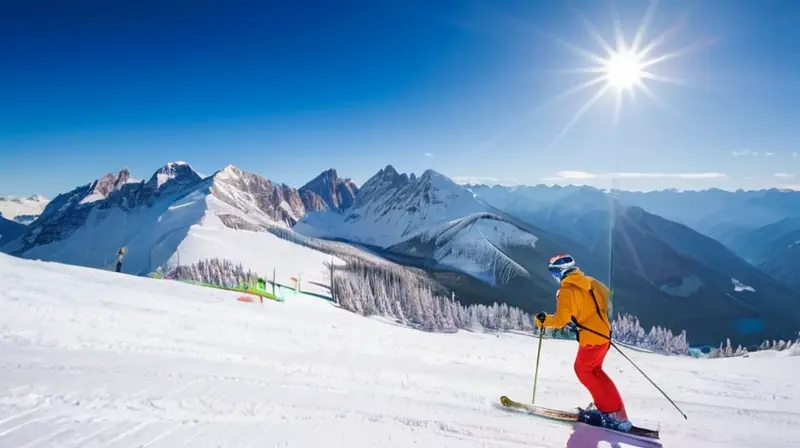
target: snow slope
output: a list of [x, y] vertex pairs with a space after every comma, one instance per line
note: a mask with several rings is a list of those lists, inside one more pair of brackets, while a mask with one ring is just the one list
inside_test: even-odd
[[529, 275], [527, 270], [504, 252], [505, 247], [516, 246], [535, 248], [538, 237], [519, 228], [497, 216], [487, 213], [477, 213], [451, 222], [443, 229], [439, 228], [425, 232], [421, 237], [421, 241], [433, 243], [435, 248], [433, 257], [439, 264], [460, 270], [493, 285], [500, 283], [506, 283], [515, 275]]
[[0, 247], [8, 241], [15, 239], [25, 231], [25, 225], [19, 222], [4, 218], [1, 214], [0, 217]]
[[111, 268], [115, 264], [117, 251], [121, 247], [128, 247], [124, 262], [124, 272], [138, 274], [146, 274], [165, 262], [174, 252], [177, 245], [192, 226], [204, 215], [206, 208], [202, 197], [184, 198], [176, 202], [176, 194], [171, 194], [156, 201], [149, 207], [138, 207], [128, 210], [119, 207], [103, 208], [95, 207], [88, 211], [86, 221], [75, 229], [68, 237], [46, 244], [36, 245], [24, 252], [25, 258], [49, 260], [90, 267]]
[[[185, 200], [185, 207], [202, 207], [204, 215], [188, 231], [172, 253], [168, 264], [173, 265], [179, 264], [186, 265], [211, 257], [231, 260], [242, 264], [245, 268], [270, 278], [275, 269], [277, 283], [290, 285], [292, 276], [301, 278], [303, 290], [319, 293], [329, 293], [316, 283], [329, 284], [328, 271], [324, 263], [333, 261], [338, 264], [341, 260], [326, 253], [281, 238], [271, 233], [231, 229], [220, 220], [219, 215], [236, 216], [247, 223], [260, 224], [253, 220], [252, 216], [212, 196], [197, 192]], [[199, 200], [201, 205], [196, 205], [195, 200]]]
[[[168, 281], [122, 275], [74, 266], [17, 259], [0, 253], [0, 353], [0, 447], [267, 447], [410, 447], [511, 446], [550, 447], [640, 446], [635, 442], [588, 426], [558, 423], [502, 411], [492, 406], [500, 394], [529, 400], [537, 339], [519, 334], [426, 333], [351, 314], [320, 300], [299, 298], [280, 303], [249, 304], [236, 301], [236, 294]], [[690, 416], [687, 422], [623, 359], [612, 351], [605, 365], [619, 385], [634, 419], [661, 423], [662, 441], [666, 447], [791, 447], [800, 439], [800, 392], [795, 378], [800, 359], [780, 353], [757, 354], [747, 358], [703, 360], [663, 356], [628, 351], [628, 355], [668, 392]], [[553, 408], [585, 404], [590, 399], [570, 373], [576, 346], [573, 341], [544, 341], [536, 402]]]

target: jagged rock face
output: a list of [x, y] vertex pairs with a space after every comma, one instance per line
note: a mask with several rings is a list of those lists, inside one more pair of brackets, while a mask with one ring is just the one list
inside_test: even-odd
[[458, 186], [448, 178], [432, 170], [427, 170], [418, 178], [414, 175], [400, 174], [390, 165], [380, 171], [363, 185], [352, 209], [353, 213], [348, 216], [348, 220], [367, 215], [382, 217], [394, 212], [411, 215], [419, 215], [421, 220], [425, 220], [427, 215], [437, 218], [448, 216], [460, 208], [467, 208], [469, 213], [484, 211], [486, 208], [475, 200], [468, 191]]
[[392, 165], [386, 165], [388, 166], [381, 170], [368, 180], [361, 188], [360, 193], [354, 202], [352, 208], [352, 212], [348, 214], [348, 220], [353, 220], [366, 214], [361, 209], [371, 209], [374, 205], [377, 216], [383, 216], [396, 206], [397, 202], [401, 200], [402, 191], [414, 181], [405, 173], [401, 174], [396, 171]]
[[121, 189], [123, 185], [125, 185], [130, 178], [130, 173], [128, 169], [123, 169], [116, 175], [110, 173], [105, 175], [93, 183], [91, 189], [91, 194], [100, 196], [101, 198], [105, 198], [114, 191]]
[[214, 175], [211, 192], [216, 197], [226, 203], [245, 212], [250, 212], [254, 207], [273, 221], [285, 223], [291, 227], [304, 216], [306, 212], [304, 202], [296, 189], [284, 184], [277, 184], [257, 174], [244, 172], [231, 165]]
[[202, 179], [189, 165], [180, 163], [170, 163], [158, 170], [149, 182], [132, 182], [129, 170], [123, 169], [117, 174], [107, 174], [89, 184], [77, 188], [69, 192], [59, 195], [50, 202], [37, 220], [30, 225], [22, 237], [5, 248], [12, 253], [22, 253], [35, 246], [43, 245], [64, 239], [85, 223], [93, 209], [107, 209], [115, 207], [128, 211], [140, 206], [151, 206], [158, 197], [176, 192], [187, 186], [194, 185]]
[[333, 169], [329, 169], [310, 181], [298, 190], [308, 211], [337, 210], [343, 210], [349, 208], [353, 203], [358, 192], [358, 188], [351, 179], [343, 178], [339, 177], [337, 171]]

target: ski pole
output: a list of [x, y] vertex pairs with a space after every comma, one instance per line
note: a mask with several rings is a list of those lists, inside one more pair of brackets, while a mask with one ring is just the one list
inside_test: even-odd
[[659, 391], [681, 414], [684, 418], [688, 420], [687, 416], [663, 390], [652, 380], [620, 349], [614, 342], [611, 338], [606, 336], [591, 329], [583, 326], [579, 326], [581, 329], [586, 330], [605, 339], [607, 339], [614, 348], [627, 360]]
[[533, 387], [532, 404], [535, 404], [536, 389], [538, 377], [538, 372], [542, 343], [544, 331], [544, 327], [539, 327], [539, 338], [536, 362], [535, 369], [535, 373]]

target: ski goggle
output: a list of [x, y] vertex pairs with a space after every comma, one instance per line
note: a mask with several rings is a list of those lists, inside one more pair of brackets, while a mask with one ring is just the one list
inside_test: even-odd
[[560, 283], [562, 279], [562, 270], [557, 268], [549, 268], [549, 272], [558, 283]]

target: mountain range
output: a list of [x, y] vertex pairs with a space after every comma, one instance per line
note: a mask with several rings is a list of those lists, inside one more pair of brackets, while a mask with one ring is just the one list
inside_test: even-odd
[[47, 198], [38, 195], [34, 195], [26, 198], [10, 196], [0, 196], [0, 217], [15, 221], [24, 224], [28, 224], [34, 221], [42, 212], [49, 201]]
[[613, 197], [621, 206], [642, 208], [648, 212], [685, 226], [722, 244], [740, 258], [800, 292], [800, 272], [788, 267], [800, 263], [800, 191], [774, 189], [729, 191], [717, 189], [694, 191], [664, 190], [648, 192], [618, 191], [603, 191], [589, 186], [517, 186], [513, 187], [467, 184], [463, 186], [490, 203], [512, 214], [529, 217], [534, 222], [544, 218], [543, 211], [550, 213], [564, 213], [568, 207], [608, 211], [607, 201]]
[[647, 193], [604, 191], [588, 187], [506, 187], [459, 184], [431, 169], [418, 176], [399, 173], [389, 164], [359, 187], [331, 168], [298, 189], [230, 165], [204, 178], [185, 162], [171, 162], [156, 171], [148, 180], [134, 180], [126, 169], [111, 173], [50, 200], [36, 219], [26, 225], [4, 219], [0, 225], [0, 250], [19, 256], [103, 268], [113, 264], [118, 247], [128, 248], [123, 271], [142, 276], [157, 269], [212, 258], [230, 259], [256, 271], [279, 266], [284, 279], [302, 276], [317, 284], [325, 283], [326, 263], [352, 256], [421, 269], [434, 281], [451, 290], [464, 304], [502, 302], [533, 312], [554, 309], [557, 285], [546, 271], [548, 257], [566, 251], [574, 256], [584, 271], [608, 283], [614, 291], [614, 312], [635, 314], [645, 326], [660, 325], [675, 331], [687, 330], [690, 342], [716, 344], [728, 337], [735, 343], [756, 345], [766, 339], [789, 339], [800, 329], [800, 286], [788, 264], [776, 262], [775, 254], [797, 255], [800, 193], [771, 190], [756, 192], [709, 190], [701, 192], [666, 191]]

